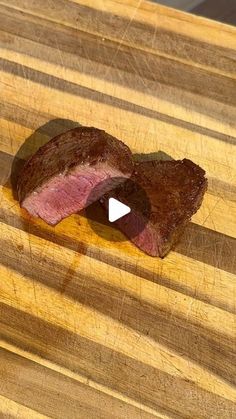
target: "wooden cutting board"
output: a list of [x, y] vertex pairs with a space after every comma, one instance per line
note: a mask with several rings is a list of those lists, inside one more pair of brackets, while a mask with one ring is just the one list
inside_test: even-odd
[[[0, 417], [41, 418], [211, 418], [236, 418], [236, 323], [235, 319], [236, 299], [235, 259], [236, 251], [236, 187], [235, 183], [236, 103], [236, 28], [186, 14], [140, 0], [56, 0], [0, 0], [0, 231], [1, 235], [0, 268], [0, 320], [1, 324], [0, 403]], [[127, 143], [134, 153], [152, 154], [160, 151], [175, 159], [187, 157], [205, 168], [209, 181], [209, 188], [200, 211], [193, 218], [180, 244], [164, 260], [148, 257], [127, 241], [118, 241], [122, 236], [101, 222], [88, 223], [85, 214], [71, 216], [53, 228], [38, 220], [30, 218], [19, 206], [15, 196], [15, 184], [22, 161], [55, 135], [80, 124], [102, 128]]]

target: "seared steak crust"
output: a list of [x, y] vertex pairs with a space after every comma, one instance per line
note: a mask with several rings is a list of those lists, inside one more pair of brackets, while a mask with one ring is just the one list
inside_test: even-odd
[[[188, 159], [183, 160], [157, 161], [149, 161], [137, 163], [133, 174], [130, 179], [132, 182], [125, 183], [120, 186], [106, 195], [106, 199], [113, 197], [128, 205], [135, 200], [138, 188], [134, 188], [137, 183], [146, 193], [151, 207], [151, 211], [148, 215], [149, 219], [144, 221], [145, 228], [143, 232], [134, 237], [134, 228], [135, 218], [140, 224], [140, 217], [145, 220], [147, 204], [144, 200], [137, 202], [135, 213], [132, 214], [132, 207], [130, 215], [120, 219], [116, 223], [123, 232], [143, 251], [153, 256], [165, 256], [178, 240], [185, 226], [200, 207], [205, 192], [207, 187], [207, 181], [205, 177], [205, 171]], [[130, 185], [134, 185], [131, 191]]]
[[55, 175], [65, 174], [73, 170], [76, 166], [85, 164], [92, 165], [101, 162], [105, 162], [125, 175], [130, 176], [133, 169], [133, 163], [131, 153], [129, 149], [124, 143], [102, 130], [91, 127], [78, 127], [55, 137], [37, 151], [25, 164], [19, 178], [17, 187], [19, 200], [21, 202], [31, 193], [46, 182]]

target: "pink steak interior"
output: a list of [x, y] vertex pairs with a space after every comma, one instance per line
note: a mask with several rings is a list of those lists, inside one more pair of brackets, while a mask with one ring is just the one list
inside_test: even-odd
[[121, 231], [138, 247], [143, 251], [152, 256], [159, 256], [159, 247], [161, 244], [161, 238], [158, 234], [154, 227], [140, 214], [135, 211], [131, 211], [128, 215], [122, 218], [116, 222]]
[[[61, 174], [54, 177], [32, 193], [22, 202], [22, 207], [26, 209], [29, 213], [36, 217], [40, 217], [49, 224], [54, 225], [64, 218], [81, 210], [98, 199], [113, 188], [120, 184], [121, 178], [125, 178], [124, 174], [119, 171], [112, 168], [107, 165], [101, 163], [93, 166], [80, 166], [70, 173], [65, 175]], [[91, 197], [91, 192], [96, 186], [96, 192]], [[101, 188], [97, 187], [102, 181]]]

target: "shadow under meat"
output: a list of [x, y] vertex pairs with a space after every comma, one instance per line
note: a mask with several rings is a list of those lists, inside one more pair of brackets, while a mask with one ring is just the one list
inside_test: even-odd
[[154, 152], [146, 154], [144, 153], [137, 153], [133, 154], [134, 161], [137, 163], [147, 161], [161, 161], [174, 160], [171, 156], [164, 152], [160, 150], [158, 152]]

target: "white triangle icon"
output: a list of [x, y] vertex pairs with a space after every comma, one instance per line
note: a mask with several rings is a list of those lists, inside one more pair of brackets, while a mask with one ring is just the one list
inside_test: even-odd
[[108, 215], [109, 221], [112, 222], [113, 222], [121, 218], [127, 214], [131, 212], [131, 210], [128, 206], [113, 198], [109, 198]]

